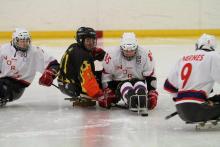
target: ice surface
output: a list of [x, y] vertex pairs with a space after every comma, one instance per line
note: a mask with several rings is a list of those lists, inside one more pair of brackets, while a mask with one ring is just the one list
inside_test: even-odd
[[[18, 100], [8, 104], [5, 108], [0, 109], [0, 147], [189, 147], [219, 147], [220, 141], [220, 129], [216, 131], [195, 131], [195, 125], [187, 125], [176, 116], [168, 120], [164, 120], [165, 116], [175, 111], [174, 105], [169, 95], [163, 89], [163, 83], [169, 71], [174, 64], [178, 57], [185, 53], [193, 51], [195, 39], [162, 39], [154, 38], [139, 41], [141, 44], [151, 49], [156, 60], [158, 80], [159, 99], [157, 108], [149, 113], [149, 117], [144, 117], [138, 116], [134, 113], [115, 108], [108, 110], [97, 107], [87, 108], [72, 107], [70, 101], [63, 101], [66, 96], [54, 87], [49, 88], [38, 85], [38, 79], [40, 75], [38, 73], [31, 86], [27, 89], [22, 97]], [[46, 44], [47, 41], [35, 41], [35, 43], [44, 47], [47, 52], [53, 55], [60, 60], [61, 56], [65, 51], [69, 44], [61, 45], [56, 42], [48, 41], [50, 44]], [[119, 41], [112, 38], [112, 40], [104, 40], [104, 48], [110, 48]], [[216, 92], [220, 92], [218, 86], [215, 87]]]

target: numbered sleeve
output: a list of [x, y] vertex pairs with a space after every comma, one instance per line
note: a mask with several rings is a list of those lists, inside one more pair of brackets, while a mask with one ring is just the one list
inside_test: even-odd
[[146, 59], [144, 67], [143, 76], [146, 77], [156, 77], [155, 70], [155, 62], [151, 51], [148, 51], [146, 55], [145, 56], [146, 58], [144, 59]]
[[106, 83], [113, 80], [112, 77], [113, 77], [114, 69], [112, 58], [109, 53], [106, 53], [105, 58], [104, 56], [103, 66], [102, 79], [102, 83]]

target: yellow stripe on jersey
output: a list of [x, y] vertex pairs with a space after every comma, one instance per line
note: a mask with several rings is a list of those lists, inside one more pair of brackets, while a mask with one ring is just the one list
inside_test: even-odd
[[66, 75], [67, 71], [67, 62], [69, 57], [68, 53], [65, 58], [64, 67], [64, 72]]
[[[67, 53], [65, 53], [62, 58], [61, 61], [60, 68], [64, 67], [63, 68], [63, 70], [66, 75], [67, 71], [67, 63], [69, 56]], [[64, 61], [64, 62], [63, 63], [63, 61]]]

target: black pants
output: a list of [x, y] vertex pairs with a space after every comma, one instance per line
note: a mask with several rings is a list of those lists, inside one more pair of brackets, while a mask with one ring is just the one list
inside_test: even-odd
[[22, 95], [24, 91], [27, 86], [27, 85], [24, 84], [18, 81], [8, 77], [4, 77], [6, 78], [0, 78], [0, 99], [3, 100], [7, 100], [5, 101], [9, 102], [19, 99]]
[[181, 119], [187, 122], [193, 122], [206, 121], [214, 119], [218, 119], [216, 118], [220, 117], [220, 105], [218, 104], [211, 106], [206, 103], [201, 104], [193, 103], [181, 103], [183, 104], [178, 104], [176, 105], [177, 111]]
[[80, 95], [81, 92], [82, 94], [81, 87], [74, 83], [62, 83], [58, 82], [58, 85], [61, 92], [71, 97], [76, 97]]
[[[58, 80], [58, 85], [61, 92], [71, 97], [75, 97], [80, 95], [81, 93], [85, 94], [87, 93], [83, 93], [82, 90], [80, 83], [65, 83], [61, 81]], [[103, 71], [95, 71], [95, 74], [94, 72], [98, 85], [99, 83], [99, 87], [102, 88], [101, 78], [102, 72]]]
[[120, 91], [121, 87], [125, 82], [130, 82], [133, 86], [136, 82], [140, 81], [145, 82], [145, 80], [133, 79], [129, 80], [121, 81], [112, 81], [108, 82], [108, 87], [115, 92], [116, 96], [119, 98], [123, 97], [122, 96]]
[[108, 82], [108, 87], [115, 92], [117, 99], [117, 101], [120, 101], [122, 97], [120, 90], [122, 85], [126, 82], [130, 82], [133, 86], [136, 82], [140, 81], [145, 82], [145, 80], [133, 79], [129, 80], [119, 81], [112, 81]]

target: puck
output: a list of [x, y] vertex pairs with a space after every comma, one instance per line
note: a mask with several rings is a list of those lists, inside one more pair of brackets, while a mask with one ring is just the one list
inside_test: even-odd
[[144, 117], [148, 116], [148, 113], [142, 113], [141, 116], [146, 116]]

